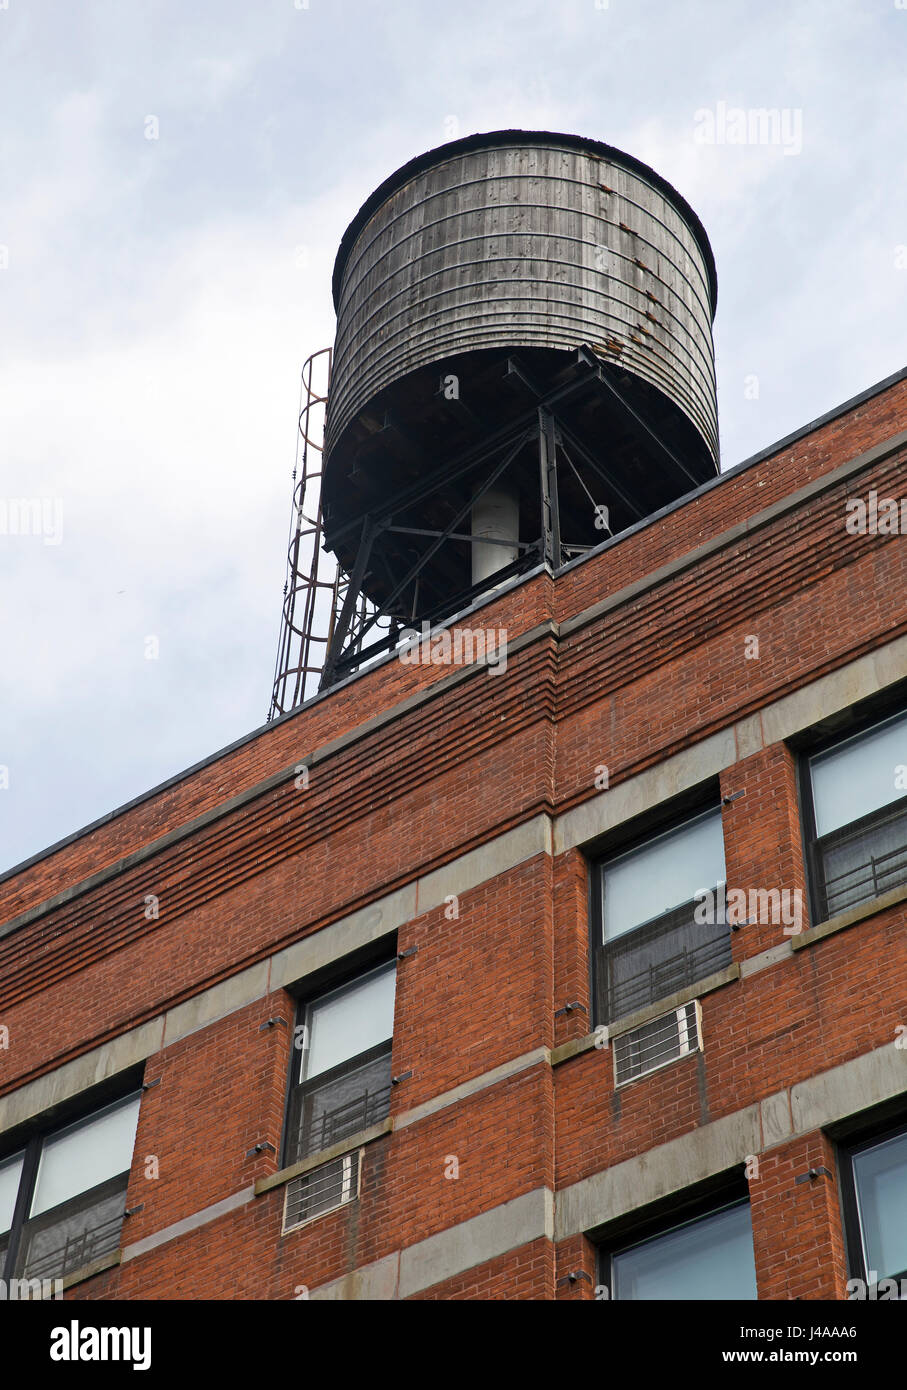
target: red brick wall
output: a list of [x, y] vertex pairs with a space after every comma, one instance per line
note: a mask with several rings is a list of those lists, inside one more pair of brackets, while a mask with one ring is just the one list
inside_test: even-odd
[[[541, 855], [458, 897], [459, 901], [424, 915], [400, 929], [397, 942], [402, 952], [416, 945], [418, 954], [399, 963], [397, 978], [397, 1022], [394, 1044], [394, 1066], [399, 1074], [413, 1069], [414, 1076], [395, 1090], [395, 1109], [410, 1108], [551, 1041], [553, 939], [551, 913], [551, 859]], [[446, 918], [445, 912], [458, 910], [458, 919]], [[507, 978], [501, 981], [506, 962]]]
[[776, 1093], [802, 1080], [894, 1041], [907, 996], [907, 948], [904, 943], [907, 908], [900, 904], [797, 953], [783, 963], [727, 985], [702, 999], [704, 1050], [615, 1092], [610, 1051], [588, 1051], [556, 1068], [558, 1187], [562, 1187]]
[[[10, 1048], [0, 1052], [0, 1096], [540, 813], [557, 813], [599, 794], [595, 771], [605, 763], [613, 786], [907, 630], [907, 542], [845, 535], [845, 496], [907, 492], [904, 452], [651, 587], [558, 641], [549, 633], [509, 658], [506, 674], [472, 676], [316, 764], [306, 792], [285, 781], [182, 841], [0, 939], [0, 1021], [10, 1028]], [[562, 1188], [893, 1040], [907, 991], [904, 905], [880, 913], [703, 999], [704, 1051], [615, 1092], [611, 1052], [590, 1050], [553, 1069], [541, 1061], [366, 1146], [360, 1200], [282, 1237], [283, 1187], [75, 1288], [72, 1297], [291, 1298], [545, 1185]], [[590, 1032], [588, 864], [575, 848], [553, 859], [541, 854], [460, 895], [457, 917], [438, 907], [399, 928], [399, 949], [419, 948], [399, 966], [393, 1071], [414, 1073], [393, 1090], [394, 1117], [516, 1058]], [[276, 1155], [244, 1156], [259, 1139], [280, 1145], [291, 1028], [258, 1029], [271, 1013], [293, 1022], [292, 998], [280, 991], [154, 1054], [145, 1079], [162, 1081], [144, 1097], [130, 1188], [124, 1243], [131, 1244], [236, 1193], [277, 1168]], [[540, 575], [482, 610], [482, 625], [507, 626], [511, 640], [556, 615], [561, 621], [697, 546], [904, 427], [907, 383], [901, 383], [556, 579]], [[3, 921], [218, 805], [450, 673], [390, 662], [0, 884]], [[846, 1276], [834, 1179], [797, 1187], [792, 1178], [820, 1159], [835, 1172], [827, 1139], [818, 1134], [766, 1152], [751, 1194], [761, 1297], [839, 1296]], [[721, 776], [722, 793], [747, 792], [722, 811], [729, 886], [806, 889], [794, 757], [780, 744], [744, 758]], [[580, 1236], [555, 1246], [541, 1238], [419, 1294], [433, 1298], [594, 1298], [594, 1251]], [[733, 937], [737, 961], [789, 940], [780, 926], [747, 926]], [[745, 638], [759, 636], [759, 659], [745, 659]], [[160, 1177], [144, 1177], [146, 1155], [158, 1155]], [[146, 918], [146, 895], [159, 898], [160, 917]], [[589, 1012], [554, 1015], [575, 1000]], [[558, 1284], [573, 1270], [590, 1278]], [[460, 1176], [444, 1177], [453, 1156]]]
[[[774, 1150], [760, 1160], [759, 1173], [750, 1183], [759, 1299], [839, 1300], [846, 1297], [843, 1241], [834, 1150], [826, 1137], [818, 1131]], [[812, 1169], [827, 1168], [832, 1176], [820, 1175], [814, 1180], [796, 1183]]]
[[[143, 1097], [127, 1206], [144, 1208], [129, 1219], [126, 1235], [130, 1244], [229, 1196], [277, 1169], [276, 1155], [268, 1153], [249, 1158], [246, 1153], [259, 1142], [270, 1142], [279, 1152], [292, 1034], [293, 1013], [290, 999], [282, 991], [239, 1011], [167, 1048], [150, 1059], [145, 1071], [145, 1083], [158, 1082]], [[262, 1022], [279, 1013], [288, 1023], [260, 1031]]]

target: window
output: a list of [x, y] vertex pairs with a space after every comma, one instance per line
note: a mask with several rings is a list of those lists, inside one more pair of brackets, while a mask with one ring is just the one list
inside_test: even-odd
[[901, 1127], [851, 1145], [842, 1154], [842, 1197], [851, 1273], [872, 1286], [882, 1278], [907, 1279], [907, 1128]]
[[607, 1259], [610, 1266], [610, 1298], [622, 1300], [753, 1300], [757, 1298], [750, 1206], [748, 1201], [742, 1201], [673, 1227], [649, 1238], [613, 1251]]
[[[595, 955], [598, 1019], [610, 1023], [660, 1000], [731, 963], [730, 932], [718, 907], [718, 888], [725, 878], [721, 809], [717, 807], [647, 839], [600, 865], [600, 907]], [[698, 895], [710, 890], [716, 912], [696, 914], [714, 919], [705, 924], [694, 920]]]
[[118, 1248], [140, 1102], [138, 1094], [108, 1106], [76, 1122], [32, 1137], [22, 1150], [0, 1161], [0, 1264], [4, 1277], [59, 1279]]
[[299, 1021], [303, 1024], [301, 1052], [294, 1054], [285, 1155], [287, 1166], [336, 1144], [385, 1118], [389, 1110], [391, 1085], [391, 1043], [393, 1028], [396, 968], [393, 962], [373, 970], [338, 988], [317, 996], [300, 1007]]
[[812, 811], [811, 841], [812, 863], [818, 920], [824, 920], [870, 900], [907, 882], [907, 714], [902, 713], [813, 755], [808, 761]]

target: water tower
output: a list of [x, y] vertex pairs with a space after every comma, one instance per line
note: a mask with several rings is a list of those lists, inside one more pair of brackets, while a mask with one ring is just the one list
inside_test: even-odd
[[343, 581], [325, 648], [322, 689], [398, 643], [401, 628], [442, 621], [508, 580], [543, 562], [553, 571], [717, 474], [718, 436], [712, 324], [718, 295], [714, 259], [703, 227], [685, 200], [661, 177], [637, 159], [591, 139], [547, 132], [497, 131], [447, 143], [404, 165], [370, 196], [343, 236], [332, 279], [337, 322], [325, 426], [320, 522], [324, 545], [336, 558]]

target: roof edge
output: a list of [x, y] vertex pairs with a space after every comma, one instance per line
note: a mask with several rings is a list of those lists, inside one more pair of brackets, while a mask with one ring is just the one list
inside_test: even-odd
[[[124, 814], [192, 776], [266, 733], [269, 729], [305, 713], [315, 704], [331, 696], [338, 690], [362, 678], [395, 657], [397, 653], [391, 653], [325, 691], [320, 691], [308, 700], [274, 720], [266, 722], [216, 751], [14, 865], [0, 872], [0, 885]], [[795, 431], [717, 475], [584, 555], [577, 558], [558, 572], [574, 568], [688, 503], [732, 477], [762, 462], [907, 378], [906, 366], [854, 396]], [[507, 589], [523, 584], [545, 570], [546, 566], [539, 565], [524, 575], [517, 577], [492, 596], [485, 596], [473, 606], [478, 607], [498, 597]], [[473, 609], [467, 609], [448, 620], [460, 619]]]

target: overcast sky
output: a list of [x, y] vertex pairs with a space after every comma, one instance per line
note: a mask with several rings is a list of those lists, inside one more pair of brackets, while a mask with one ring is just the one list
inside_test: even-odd
[[[455, 135], [513, 126], [578, 132], [626, 149], [663, 173], [700, 213], [715, 251], [720, 286], [716, 331], [723, 466], [731, 466], [905, 365], [907, 277], [906, 0], [428, 0], [0, 0], [0, 499], [46, 499], [45, 536], [0, 535], [0, 869], [14, 864], [262, 724], [269, 704], [284, 576], [300, 365], [334, 336], [329, 274], [341, 233], [369, 192], [401, 163]], [[708, 118], [737, 108], [776, 108], [787, 120], [779, 143], [702, 142]], [[159, 640], [158, 659], [145, 659], [148, 636]]]

